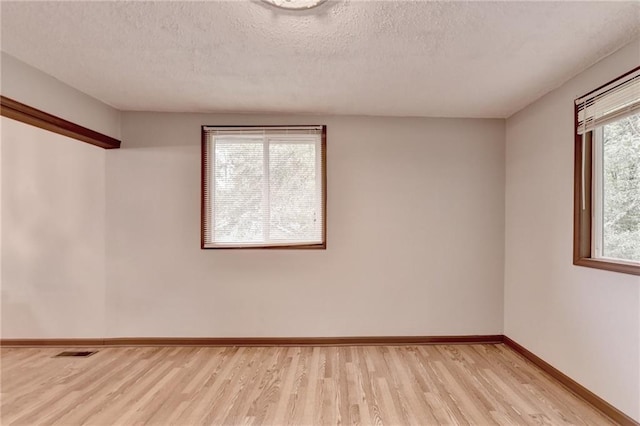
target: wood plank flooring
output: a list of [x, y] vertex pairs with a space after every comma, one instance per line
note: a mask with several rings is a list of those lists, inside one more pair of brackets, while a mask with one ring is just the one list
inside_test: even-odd
[[497, 345], [372, 346], [314, 347], [154, 347], [100, 348], [98, 353], [88, 358], [51, 358], [58, 352], [77, 348], [3, 348], [1, 352], [0, 419], [2, 425], [139, 425], [246, 425], [326, 425], [349, 424], [374, 425], [535, 425], [608, 425], [614, 423], [508, 347]]

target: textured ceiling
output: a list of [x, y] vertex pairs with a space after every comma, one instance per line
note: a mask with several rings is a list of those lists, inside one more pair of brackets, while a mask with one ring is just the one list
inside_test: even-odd
[[163, 2], [1, 2], [2, 50], [121, 110], [213, 112], [276, 112], [453, 117], [506, 117], [640, 35], [640, 2], [484, 2], [330, 1], [314, 9], [301, 12], [281, 10], [257, 1]]

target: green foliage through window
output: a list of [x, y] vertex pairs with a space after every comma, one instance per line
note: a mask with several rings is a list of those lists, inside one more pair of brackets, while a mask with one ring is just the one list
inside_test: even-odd
[[203, 128], [204, 137], [203, 228], [203, 248], [239, 247], [304, 246], [311, 248], [324, 248], [324, 186], [326, 178], [324, 174], [324, 128], [320, 126], [300, 128], [207, 127]]
[[635, 261], [640, 261], [640, 113], [613, 122], [604, 126], [603, 131], [603, 232], [603, 257]]

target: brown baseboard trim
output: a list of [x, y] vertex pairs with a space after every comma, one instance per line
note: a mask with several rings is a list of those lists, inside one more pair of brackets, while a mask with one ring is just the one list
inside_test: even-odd
[[143, 345], [166, 346], [342, 346], [365, 345], [414, 345], [437, 344], [470, 344], [475, 343], [479, 344], [502, 343], [502, 335], [475, 335], [473, 336], [382, 336], [360, 337], [322, 337], [244, 338], [124, 338], [106, 339], [110, 344], [122, 346], [130, 345], [134, 346]]
[[127, 338], [85, 339], [0, 339], [0, 346], [7, 347], [70, 346], [74, 347], [87, 346], [340, 346], [371, 345], [402, 345], [453, 344], [497, 344], [503, 342], [503, 335], [469, 335], [465, 336], [377, 336], [355, 337], [274, 337], [218, 338], [167, 338], [161, 337]]
[[58, 338], [54, 339], [0, 339], [0, 346], [5, 347], [82, 347], [89, 346], [93, 347], [105, 345], [105, 339], [97, 338]]
[[640, 426], [640, 424], [592, 392], [554, 367], [507, 336], [503, 336], [505, 344], [554, 378], [572, 392], [586, 401], [616, 422], [623, 426]]
[[120, 148], [121, 141], [71, 122], [34, 108], [12, 99], [0, 95], [0, 115], [65, 136], [69, 137], [106, 149], [115, 149]]

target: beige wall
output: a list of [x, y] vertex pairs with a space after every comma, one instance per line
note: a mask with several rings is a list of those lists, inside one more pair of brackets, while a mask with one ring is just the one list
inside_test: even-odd
[[1, 127], [2, 171], [2, 251], [0, 260], [2, 264], [1, 302], [2, 310], [2, 338], [104, 337], [105, 311], [105, 150], [3, 117], [0, 120]]
[[507, 120], [506, 193], [505, 334], [523, 345], [542, 358], [635, 419], [640, 421], [640, 277], [574, 266], [572, 261], [573, 163], [573, 100], [640, 64], [640, 41], [636, 41], [591, 68]]
[[[502, 332], [504, 213], [504, 120], [489, 120], [287, 116], [209, 115], [157, 113], [123, 113], [123, 149], [107, 152], [107, 324], [109, 336], [316, 336], [493, 334]], [[328, 247], [327, 251], [200, 250], [200, 126], [204, 124], [326, 124], [328, 128]]]

